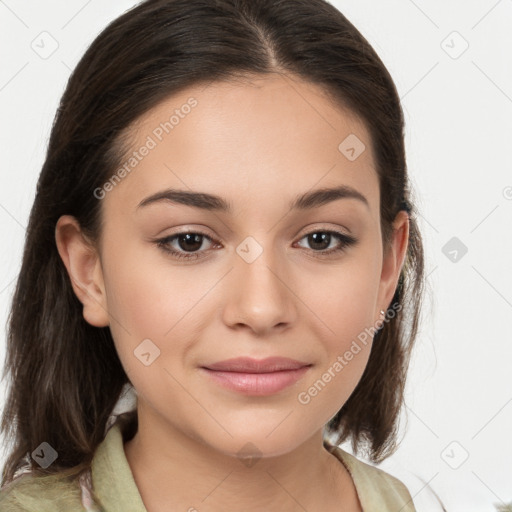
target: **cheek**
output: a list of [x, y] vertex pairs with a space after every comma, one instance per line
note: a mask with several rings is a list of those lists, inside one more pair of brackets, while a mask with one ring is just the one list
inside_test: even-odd
[[340, 266], [338, 271], [329, 270], [329, 280], [317, 275], [314, 288], [303, 281], [303, 290], [304, 301], [312, 313], [306, 323], [316, 326], [316, 337], [322, 341], [322, 355], [315, 374], [301, 386], [298, 402], [304, 406], [310, 407], [315, 416], [326, 422], [341, 408], [357, 385], [367, 365], [375, 329], [375, 310], [378, 293], [378, 277], [380, 269], [372, 257], [366, 261], [362, 258]]
[[300, 278], [301, 286], [301, 294], [312, 315], [311, 319], [322, 328], [323, 338], [328, 340], [329, 350], [345, 351], [350, 345], [350, 341], [376, 322], [375, 312], [379, 288], [379, 276], [380, 268], [377, 264], [376, 259], [360, 251], [357, 256], [353, 256], [340, 264], [338, 268], [329, 268]]
[[205, 306], [209, 301], [201, 301], [219, 278], [208, 274], [202, 278], [196, 271], [192, 280], [190, 269], [180, 271], [161, 258], [157, 261], [152, 257], [151, 250], [148, 252], [123, 249], [122, 255], [105, 263], [105, 283], [108, 300], [108, 309], [111, 320], [110, 328], [118, 354], [128, 376], [137, 389], [137, 382], [143, 391], [144, 387], [156, 385], [164, 369], [183, 365], [189, 348], [200, 334], [199, 317], [202, 324], [208, 316]]
[[198, 304], [210, 281], [214, 282], [212, 276], [203, 279], [197, 276], [198, 272], [191, 272], [191, 268], [180, 270], [172, 263], [167, 261], [158, 248], [150, 247], [148, 242], [129, 244], [117, 253], [121, 253], [118, 258], [111, 257], [106, 263], [106, 282], [109, 312], [120, 322], [112, 322], [121, 335], [131, 337], [133, 342], [140, 338], [154, 338], [163, 340], [181, 326], [180, 322], [190, 313], [194, 314], [194, 307]]
[[363, 374], [369, 359], [374, 334], [368, 321], [367, 302], [355, 300], [336, 304], [343, 309], [333, 307], [331, 316], [329, 316], [330, 311], [324, 311], [325, 318], [330, 318], [330, 325], [335, 334], [330, 333], [328, 338], [323, 338], [323, 355], [311, 377], [303, 382], [297, 395], [298, 406], [305, 408], [304, 413], [313, 418], [322, 425], [326, 423], [341, 409], [355, 389]]

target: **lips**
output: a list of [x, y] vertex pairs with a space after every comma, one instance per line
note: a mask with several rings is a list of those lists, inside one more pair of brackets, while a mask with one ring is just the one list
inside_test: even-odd
[[247, 357], [240, 357], [209, 364], [202, 367], [210, 370], [227, 372], [248, 373], [270, 373], [289, 370], [296, 370], [311, 364], [288, 358], [280, 357], [270, 357], [265, 359], [259, 360]]
[[283, 357], [271, 357], [261, 360], [254, 359], [247, 357], [241, 357], [210, 364], [199, 369], [208, 379], [233, 392], [254, 396], [263, 396], [274, 395], [293, 385], [307, 373], [312, 364]]

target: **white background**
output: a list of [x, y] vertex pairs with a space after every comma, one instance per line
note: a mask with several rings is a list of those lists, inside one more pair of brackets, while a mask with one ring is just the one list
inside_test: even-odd
[[[426, 483], [441, 497], [448, 511], [495, 512], [495, 504], [512, 503], [512, 342], [510, 330], [512, 315], [512, 105], [512, 0], [450, 1], [395, 0], [383, 2], [367, 0], [339, 0], [333, 2], [372, 44], [395, 80], [405, 111], [408, 167], [421, 214], [420, 223], [425, 244], [428, 287], [422, 325], [410, 372], [402, 429], [403, 440], [397, 453], [380, 466], [398, 477], [409, 487], [418, 511], [439, 510]], [[97, 0], [45, 1], [0, 0], [0, 37], [3, 57], [0, 69], [1, 143], [0, 186], [0, 303], [1, 327], [0, 358], [5, 357], [5, 324], [21, 259], [26, 225], [55, 110], [70, 73], [92, 40], [111, 20], [136, 3], [132, 1], [101, 2]], [[30, 47], [40, 42], [44, 30], [59, 43], [55, 52], [44, 60]], [[442, 248], [454, 237], [468, 248], [467, 253], [453, 262]], [[1, 408], [5, 398], [5, 383], [0, 386]]]

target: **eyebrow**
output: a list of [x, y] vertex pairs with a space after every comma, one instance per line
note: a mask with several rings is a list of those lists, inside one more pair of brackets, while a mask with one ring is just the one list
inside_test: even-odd
[[[138, 205], [136, 209], [160, 202], [168, 202], [175, 203], [210, 211], [216, 211], [230, 214], [234, 211], [230, 202], [219, 196], [207, 193], [173, 189], [166, 189], [151, 195], [142, 200]], [[290, 202], [288, 206], [290, 210], [308, 210], [325, 205], [336, 200], [345, 199], [355, 199], [361, 202], [369, 209], [369, 203], [365, 196], [355, 189], [349, 186], [344, 185], [333, 188], [324, 188], [313, 190], [297, 196]]]

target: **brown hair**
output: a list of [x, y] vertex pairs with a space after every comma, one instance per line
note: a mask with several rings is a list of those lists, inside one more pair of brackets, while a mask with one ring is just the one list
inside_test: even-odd
[[[355, 451], [368, 445], [370, 458], [377, 463], [396, 449], [397, 422], [402, 404], [408, 362], [417, 331], [423, 284], [423, 247], [410, 194], [405, 158], [403, 114], [395, 85], [380, 58], [359, 31], [338, 10], [324, 0], [148, 0], [135, 6], [108, 25], [90, 46], [71, 75], [57, 111], [28, 224], [23, 257], [9, 316], [4, 378], [8, 375], [8, 393], [0, 429], [13, 444], [2, 473], [2, 485], [11, 480], [16, 470], [26, 465], [39, 474], [75, 473], [89, 466], [98, 444], [103, 440], [105, 425], [125, 383], [130, 382], [120, 362], [108, 327], [98, 328], [87, 323], [55, 243], [55, 225], [61, 214], [74, 215], [90, 240], [98, 241], [102, 229], [101, 203], [92, 192], [110, 179], [127, 147], [123, 134], [138, 118], [166, 98], [195, 84], [280, 72], [318, 85], [362, 120], [369, 130], [379, 178], [383, 245], [387, 249], [396, 213], [405, 209], [409, 214], [409, 246], [393, 301], [402, 307], [377, 333], [367, 366], [353, 394], [326, 427], [340, 441], [351, 438]], [[29, 455], [44, 440], [58, 452], [58, 459], [44, 470]]]

